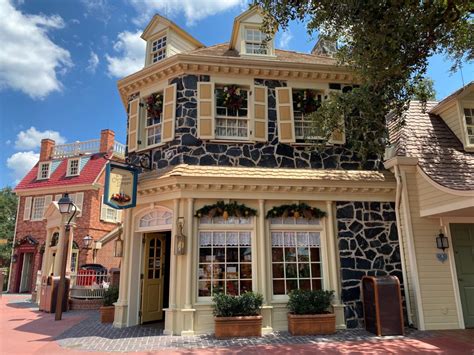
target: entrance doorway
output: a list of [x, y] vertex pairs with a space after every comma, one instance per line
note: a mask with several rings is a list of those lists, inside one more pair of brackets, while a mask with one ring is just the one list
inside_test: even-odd
[[141, 317], [141, 323], [161, 321], [164, 319], [164, 314], [163, 309], [168, 307], [169, 299], [169, 276], [170, 254], [170, 248], [171, 232], [163, 232], [161, 233], [148, 233], [144, 235], [144, 248], [142, 278]]
[[33, 253], [23, 253], [23, 259], [21, 273], [21, 278], [19, 290], [20, 293], [27, 292], [31, 292], [30, 288], [32, 280], [32, 275], [33, 257]]
[[474, 224], [451, 224], [451, 231], [454, 254], [461, 301], [465, 326], [467, 328], [474, 328]]

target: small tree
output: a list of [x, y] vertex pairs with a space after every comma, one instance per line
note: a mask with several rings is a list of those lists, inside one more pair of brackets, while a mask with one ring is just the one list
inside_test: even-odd
[[6, 239], [6, 244], [0, 244], [0, 267], [9, 265], [10, 261], [16, 220], [16, 214], [18, 199], [10, 187], [6, 187], [0, 190], [0, 239]]

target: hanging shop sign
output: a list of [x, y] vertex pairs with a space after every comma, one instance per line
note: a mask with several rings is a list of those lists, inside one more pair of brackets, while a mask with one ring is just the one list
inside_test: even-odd
[[126, 209], [136, 207], [136, 200], [138, 176], [138, 171], [136, 168], [109, 162], [106, 169], [105, 191], [104, 196], [104, 203], [109, 206], [116, 209]]

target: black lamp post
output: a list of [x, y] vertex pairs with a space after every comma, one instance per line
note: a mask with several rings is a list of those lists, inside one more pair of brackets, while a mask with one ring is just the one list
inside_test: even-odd
[[59, 285], [56, 303], [55, 320], [61, 320], [62, 316], [62, 308], [64, 295], [65, 291], [65, 287], [66, 279], [65, 280], [69, 246], [70, 227], [70, 223], [74, 217], [77, 211], [77, 207], [69, 197], [68, 193], [65, 193], [58, 202], [60, 213], [64, 215], [72, 214], [68, 221], [65, 225], [65, 238], [63, 246], [63, 252], [62, 256], [61, 265]]

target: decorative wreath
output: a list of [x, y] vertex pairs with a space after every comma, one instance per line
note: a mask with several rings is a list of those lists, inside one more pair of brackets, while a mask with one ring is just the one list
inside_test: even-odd
[[239, 110], [243, 105], [245, 101], [246, 97], [246, 92], [235, 85], [231, 85], [227, 86], [224, 86], [222, 95], [223, 105], [227, 108], [233, 110]]
[[146, 103], [147, 113], [149, 117], [156, 118], [160, 117], [161, 114], [163, 110], [163, 95], [162, 95], [158, 93], [155, 93], [150, 95], [147, 99]]
[[298, 203], [300, 204], [282, 205], [274, 207], [267, 212], [266, 218], [276, 218], [281, 217], [286, 218], [288, 217], [299, 218], [301, 217], [309, 219], [318, 218], [322, 218], [326, 216], [326, 212], [319, 209], [315, 207], [312, 207], [304, 203]]
[[216, 217], [220, 217], [222, 216], [225, 220], [229, 217], [247, 217], [256, 216], [257, 210], [251, 208], [244, 205], [245, 204], [240, 204], [235, 201], [228, 203], [223, 202], [225, 201], [218, 201], [217, 203], [210, 205], [206, 205], [196, 211], [195, 216], [199, 218], [206, 216], [211, 218]]
[[115, 201], [119, 203], [126, 203], [130, 201], [131, 199], [132, 198], [128, 195], [124, 193], [116, 193], [111, 195], [111, 200]]
[[308, 114], [313, 112], [317, 110], [321, 104], [321, 100], [318, 100], [316, 91], [309, 89], [305, 89], [303, 90], [299, 90], [295, 92], [293, 99], [296, 107], [298, 111], [300, 111], [304, 114]]

